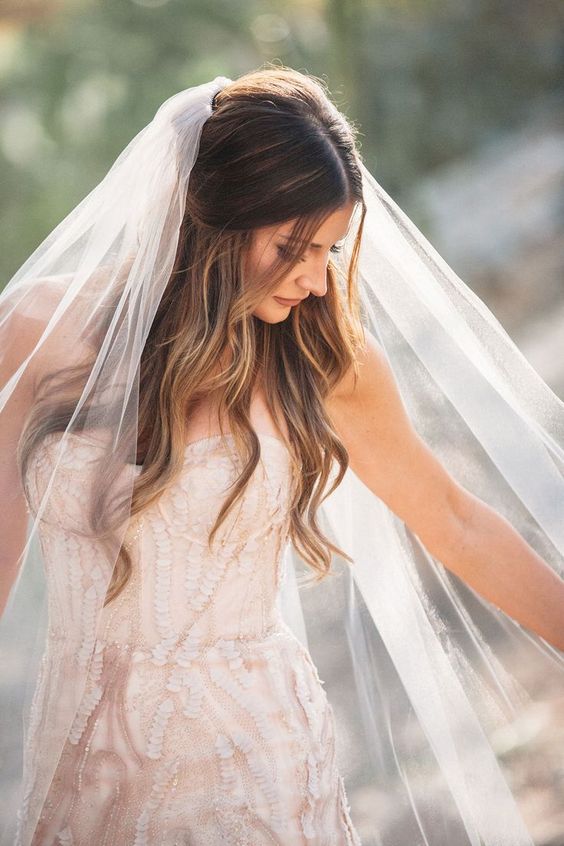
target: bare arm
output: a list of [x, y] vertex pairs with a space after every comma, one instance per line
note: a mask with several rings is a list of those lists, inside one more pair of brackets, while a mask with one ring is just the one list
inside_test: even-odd
[[527, 628], [535, 632], [560, 650], [564, 650], [564, 582], [521, 536], [503, 516], [459, 484], [447, 471], [411, 425], [392, 373], [380, 345], [372, 335], [366, 331], [367, 343], [357, 385], [347, 376], [327, 404], [328, 412], [349, 454], [351, 470], [400, 517], [419, 538], [430, 553], [477, 592]]
[[[28, 513], [16, 461], [16, 450], [24, 418], [29, 408], [31, 397], [29, 377], [21, 379], [16, 389], [0, 415], [0, 500], [2, 504], [0, 511], [0, 615], [3, 614], [12, 586], [17, 576], [20, 563], [19, 559], [26, 543]], [[0, 373], [2, 386], [6, 374]]]
[[[25, 421], [33, 402], [38, 364], [47, 354], [39, 351], [25, 369], [0, 415], [0, 617], [4, 612], [13, 584], [17, 577], [21, 563], [20, 558], [27, 540], [28, 511], [16, 459], [16, 451]], [[24, 300], [21, 308], [22, 314], [17, 310], [8, 318], [3, 329], [3, 340], [4, 346], [0, 360], [0, 388], [4, 387], [17, 369], [35, 347], [46, 323], [36, 316], [25, 316], [28, 305]], [[41, 302], [41, 288], [34, 290], [34, 302], [39, 314]]]

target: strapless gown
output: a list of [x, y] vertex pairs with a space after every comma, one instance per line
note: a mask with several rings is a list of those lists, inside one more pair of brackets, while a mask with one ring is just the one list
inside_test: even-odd
[[[281, 439], [260, 433], [261, 459], [243, 495], [220, 529], [211, 552], [206, 540], [229, 486], [241, 469], [230, 437], [212, 436], [187, 444], [182, 475], [127, 533], [134, 572], [122, 593], [104, 609], [83, 698], [62, 753], [33, 838], [33, 846], [264, 846], [359, 846], [336, 757], [334, 715], [308, 651], [285, 624], [276, 605], [282, 577], [283, 553], [289, 531], [290, 455]], [[50, 545], [64, 543], [63, 577], [76, 587], [83, 583], [79, 574], [94, 571], [86, 543], [60, 534]], [[80, 501], [80, 491], [68, 489], [66, 503]], [[88, 596], [81, 596], [81, 613], [87, 614]]]

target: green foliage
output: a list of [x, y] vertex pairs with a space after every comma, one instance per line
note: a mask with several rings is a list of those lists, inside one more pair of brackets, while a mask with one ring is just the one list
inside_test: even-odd
[[[3, 237], [1, 276], [4, 284], [42, 239], [95, 186], [127, 142], [150, 120], [162, 100], [179, 90], [220, 74], [233, 77], [274, 59], [326, 78], [338, 106], [359, 124], [362, 156], [384, 186], [399, 199], [422, 173], [467, 153], [486, 136], [525, 120], [531, 108], [558, 92], [558, 81], [562, 76], [562, 19], [557, 0], [544, 0], [543, 4], [513, 0], [510, 4], [484, 0], [379, 2], [364, 0], [327, 0], [325, 7], [320, 2], [240, 3], [224, 0], [73, 0], [50, 8], [47, 0], [40, 6], [21, 0], [16, 23], [2, 29], [0, 152], [1, 187], [0, 216]], [[29, 4], [29, 19], [21, 18]]]

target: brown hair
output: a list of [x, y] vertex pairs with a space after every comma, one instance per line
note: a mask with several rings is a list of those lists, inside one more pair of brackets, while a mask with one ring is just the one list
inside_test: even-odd
[[[365, 212], [354, 126], [331, 103], [322, 80], [285, 67], [267, 66], [239, 77], [216, 94], [213, 113], [203, 126], [198, 155], [191, 172], [174, 267], [151, 326], [142, 355], [139, 374], [138, 459], [144, 465], [134, 484], [130, 513], [133, 518], [157, 499], [183, 468], [186, 424], [196, 403], [213, 392], [220, 396], [219, 418], [225, 414], [238, 449], [248, 459], [224, 503], [209, 537], [210, 545], [220, 525], [242, 494], [260, 459], [260, 443], [249, 421], [251, 398], [259, 376], [264, 385], [267, 404], [275, 420], [281, 414], [287, 426], [290, 450], [297, 471], [290, 516], [290, 537], [296, 549], [320, 579], [330, 571], [331, 551], [351, 559], [323, 535], [315, 519], [335, 458], [340, 468], [330, 490], [338, 486], [348, 466], [348, 455], [323, 407], [326, 396], [351, 367], [356, 374], [356, 357], [363, 340], [356, 283], [356, 268]], [[287, 247], [290, 255], [299, 255], [297, 244], [310, 239], [330, 213], [352, 201], [361, 205], [362, 213], [349, 267], [341, 279], [334, 265], [328, 263], [326, 296], [309, 296], [282, 322], [270, 324], [252, 315], [253, 308], [278, 285], [298, 259], [281, 258], [259, 279], [246, 277], [246, 261], [255, 228], [296, 220]], [[120, 549], [106, 598], [106, 604], [120, 593], [130, 577], [132, 563], [128, 551]], [[41, 427], [32, 419], [21, 458], [24, 469]], [[72, 412], [72, 402], [57, 417], [57, 427], [64, 431]], [[95, 520], [111, 524], [111, 517], [97, 499]], [[228, 365], [221, 373], [213, 366], [227, 355]]]

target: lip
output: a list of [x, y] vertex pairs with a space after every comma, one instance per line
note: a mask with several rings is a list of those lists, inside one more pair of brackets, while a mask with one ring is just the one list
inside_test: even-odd
[[273, 298], [282, 305], [287, 306], [294, 306], [301, 302], [302, 301], [301, 299], [297, 299], [291, 300], [275, 296]]

